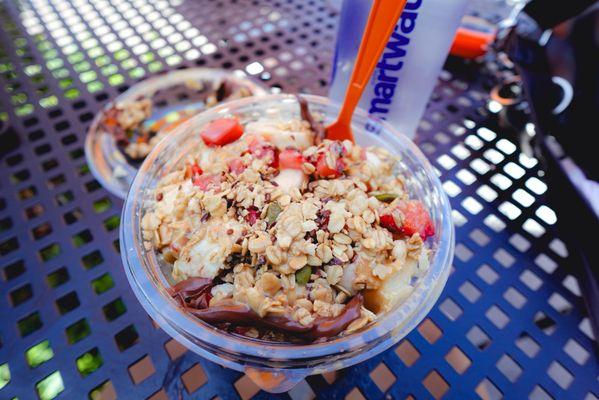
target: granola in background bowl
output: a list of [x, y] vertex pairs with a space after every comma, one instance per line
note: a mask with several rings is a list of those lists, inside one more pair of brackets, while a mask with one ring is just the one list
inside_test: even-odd
[[[113, 135], [119, 147], [131, 161], [136, 162], [142, 161], [149, 153], [155, 145], [177, 126], [197, 113], [199, 109], [212, 107], [220, 103], [251, 96], [252, 92], [248, 86], [244, 86], [242, 82], [236, 81], [229, 77], [224, 78], [207, 83], [213, 86], [204, 93], [202, 103], [195, 103], [188, 107], [178, 108], [167, 114], [163, 113], [156, 119], [152, 96], [146, 97], [142, 96], [135, 99], [118, 102], [106, 110], [101, 121], [101, 128]], [[202, 82], [191, 81], [182, 83], [193, 89], [203, 91], [206, 83]]]
[[95, 118], [88, 132], [85, 149], [92, 172], [104, 187], [119, 197], [124, 198], [141, 162], [160, 141], [177, 127], [199, 112], [224, 102], [255, 95], [265, 94], [266, 90], [249, 78], [222, 70], [203, 68], [194, 68], [169, 72], [137, 83], [105, 107]]

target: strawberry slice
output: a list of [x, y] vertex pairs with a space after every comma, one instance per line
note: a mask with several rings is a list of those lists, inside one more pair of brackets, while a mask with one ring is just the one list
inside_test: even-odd
[[199, 187], [199, 190], [206, 191], [220, 187], [221, 182], [221, 178], [220, 174], [206, 174], [202, 175], [193, 175], [192, 180], [193, 185]]
[[195, 175], [201, 175], [203, 171], [202, 170], [198, 164], [194, 162], [193, 164], [187, 164], [185, 167], [185, 176], [184, 174], [185, 179], [188, 179]]
[[329, 167], [328, 163], [327, 165], [325, 154], [321, 154], [317, 157], [316, 168], [316, 175], [323, 178], [336, 178], [342, 175], [342, 173], [345, 168], [345, 164], [341, 158], [337, 159], [336, 165], [334, 169]]
[[257, 158], [270, 160], [269, 165], [276, 168], [278, 167], [278, 154], [277, 150], [273, 145], [266, 141], [255, 138], [251, 138], [248, 147], [249, 152]]
[[204, 172], [202, 170], [197, 163], [195, 163], [191, 165], [191, 170], [192, 176], [195, 175], [200, 175]]
[[204, 172], [202, 170], [196, 162], [192, 163], [194, 164], [187, 164], [185, 170], [184, 176], [186, 179], [191, 178], [198, 175], [200, 175]]
[[400, 229], [395, 222], [395, 221], [392, 215], [388, 214], [384, 215], [380, 215], [380, 225], [388, 230], [393, 233], [397, 234], [402, 233]]
[[403, 223], [401, 227], [398, 227], [392, 215], [389, 214], [380, 216], [380, 224], [391, 232], [394, 233], [401, 233], [410, 236], [417, 232], [423, 240], [435, 234], [435, 229], [428, 212], [422, 203], [416, 199], [398, 202], [397, 208], [401, 213], [403, 217]]
[[429, 214], [422, 202], [415, 200], [409, 200], [398, 203], [398, 208], [402, 213], [404, 217], [404, 222], [402, 228], [403, 232], [407, 235], [412, 235], [418, 232], [423, 240], [430, 236], [434, 235], [435, 230]]
[[259, 219], [260, 211], [257, 207], [251, 205], [248, 209], [248, 213], [245, 217], [246, 221], [251, 225], [254, 225], [257, 220]]
[[237, 175], [241, 174], [246, 168], [241, 158], [234, 158], [228, 162], [229, 171], [234, 174]]
[[296, 169], [301, 170], [302, 166], [305, 161], [304, 157], [299, 150], [293, 148], [289, 148], [282, 151], [279, 155], [279, 169]]
[[243, 128], [235, 118], [222, 118], [210, 122], [200, 134], [201, 137], [207, 146], [222, 146], [235, 141], [241, 137], [243, 133]]

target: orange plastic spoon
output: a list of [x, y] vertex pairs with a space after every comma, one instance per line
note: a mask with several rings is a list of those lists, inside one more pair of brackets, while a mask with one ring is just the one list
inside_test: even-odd
[[326, 128], [326, 138], [333, 140], [347, 140], [354, 141], [351, 129], [351, 121], [353, 113], [360, 99], [364, 89], [374, 70], [400, 15], [404, 8], [407, 0], [374, 0], [356, 59], [354, 67], [341, 110], [337, 120]]

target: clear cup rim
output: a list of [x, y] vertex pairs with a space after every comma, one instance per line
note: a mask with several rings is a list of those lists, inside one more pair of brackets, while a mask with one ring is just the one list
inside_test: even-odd
[[[364, 110], [356, 109], [354, 116], [379, 124], [382, 129], [379, 135], [390, 141], [390, 147], [399, 149], [405, 148], [416, 158], [433, 184], [433, 195], [438, 198], [441, 218], [440, 240], [427, 271], [408, 298], [393, 310], [381, 316], [372, 325], [361, 331], [323, 343], [296, 344], [256, 341], [228, 334], [182, 311], [171, 298], [167, 298], [166, 288], [158, 288], [148, 273], [145, 262], [143, 247], [135, 239], [135, 229], [124, 228], [135, 228], [135, 213], [141, 210], [141, 205], [132, 200], [147, 188], [141, 187], [143, 175], [165, 146], [198, 121], [208, 121], [218, 114], [245, 107], [257, 102], [284, 102], [297, 101], [296, 96], [287, 94], [272, 94], [256, 98], [250, 97], [221, 104], [199, 114], [177, 128], [156, 146], [143, 162], [129, 190], [122, 213], [120, 236], [121, 254], [125, 270], [133, 291], [151, 317], [157, 320], [166, 320], [170, 325], [167, 330], [189, 340], [188, 336], [202, 343], [204, 350], [216, 349], [223, 350], [233, 357], [241, 355], [257, 361], [267, 359], [272, 362], [281, 361], [291, 362], [319, 358], [352, 351], [387, 340], [391, 333], [409, 324], [411, 330], [430, 310], [440, 295], [449, 275], [454, 249], [455, 236], [450, 204], [435, 170], [424, 155], [412, 141], [399, 133], [386, 122], [369, 116]], [[340, 105], [327, 98], [313, 95], [302, 95], [309, 103], [339, 109]]]

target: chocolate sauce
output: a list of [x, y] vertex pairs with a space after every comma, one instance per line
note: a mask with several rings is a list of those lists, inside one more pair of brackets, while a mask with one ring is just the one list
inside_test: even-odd
[[224, 79], [217, 88], [215, 92], [216, 100], [220, 102], [235, 94], [236, 91], [240, 89], [239, 85], [232, 81], [228, 79]]
[[244, 304], [231, 302], [230, 304], [226, 304], [200, 309], [186, 308], [186, 311], [206, 322], [213, 324], [217, 324], [225, 322], [241, 325], [250, 324], [254, 322], [258, 315], [251, 310], [250, 307]]
[[343, 311], [336, 317], [319, 317], [314, 321], [312, 330], [307, 334], [312, 338], [316, 339], [324, 337], [331, 337], [337, 335], [343, 331], [355, 320], [360, 317], [361, 313], [360, 309], [363, 303], [363, 297], [361, 293], [358, 293], [347, 303]]
[[169, 289], [169, 293], [186, 311], [200, 319], [218, 327], [225, 323], [237, 328], [243, 329], [247, 327], [264, 327], [302, 338], [309, 341], [336, 336], [345, 330], [351, 322], [360, 317], [360, 310], [363, 303], [363, 294], [357, 294], [346, 304], [342, 312], [336, 317], [318, 317], [310, 325], [304, 325], [294, 320], [289, 314], [277, 315], [268, 315], [262, 318], [247, 305], [230, 300], [210, 307], [209, 303], [211, 298], [210, 290], [214, 285], [212, 280], [205, 278], [190, 278], [177, 284]]
[[211, 289], [214, 285], [212, 280], [207, 278], [190, 278], [176, 284], [174, 287], [169, 288], [169, 292], [174, 299], [183, 307], [202, 308], [207, 308], [212, 297], [210, 293]]
[[168, 289], [172, 296], [179, 294], [187, 298], [195, 297], [199, 295], [206, 290], [211, 288], [213, 284], [212, 280], [208, 278], [203, 278], [195, 277], [193, 278], [189, 278], [178, 283], [170, 288]]
[[316, 133], [315, 140], [315, 144], [320, 144], [324, 140], [325, 136], [325, 129], [322, 123], [316, 121], [310, 111], [309, 106], [307, 100], [302, 97], [298, 95], [296, 97], [298, 101], [300, 106], [300, 110], [301, 118], [309, 124], [311, 130]]

